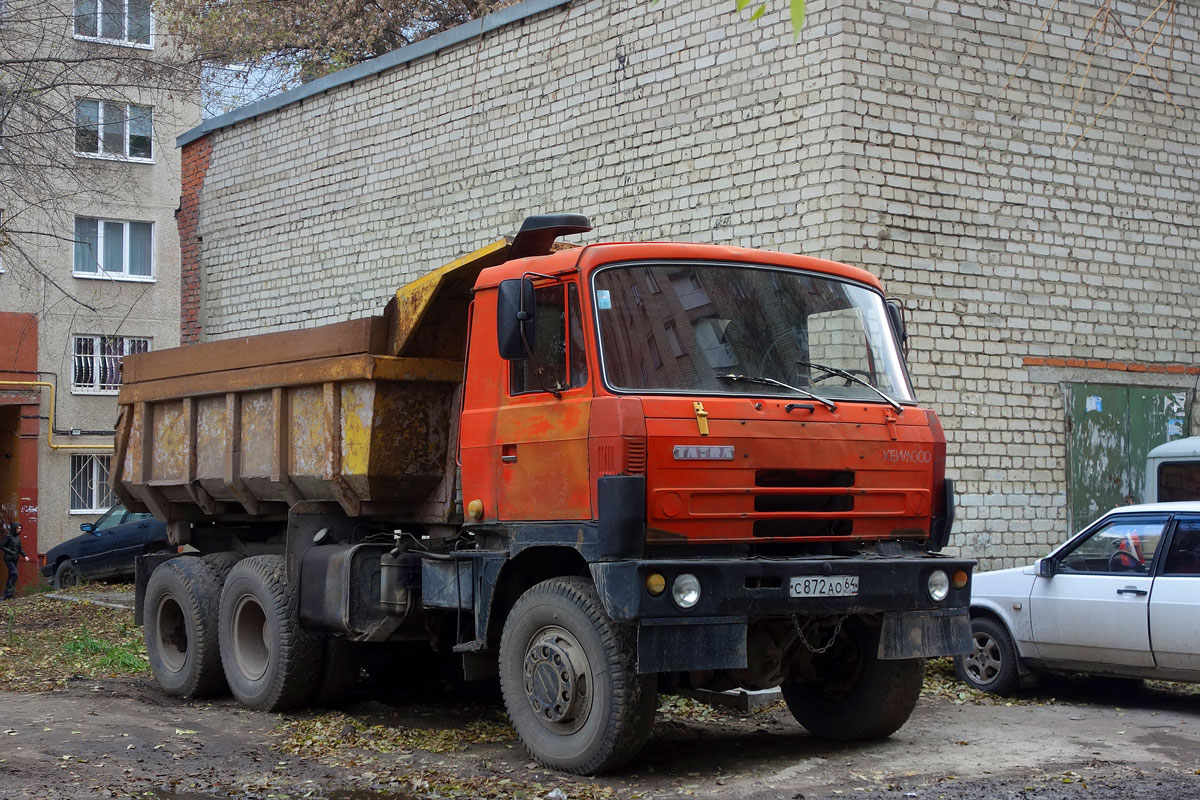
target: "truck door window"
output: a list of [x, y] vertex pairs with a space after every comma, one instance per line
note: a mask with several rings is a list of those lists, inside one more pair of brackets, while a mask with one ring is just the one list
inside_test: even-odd
[[516, 395], [534, 392], [565, 390], [586, 384], [588, 377], [578, 290], [575, 284], [558, 284], [535, 289], [536, 341], [530, 343], [533, 352], [531, 357], [510, 361], [510, 395]]

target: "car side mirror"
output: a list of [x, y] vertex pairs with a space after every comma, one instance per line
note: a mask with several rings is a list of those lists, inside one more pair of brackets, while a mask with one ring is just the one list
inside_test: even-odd
[[91, 533], [95, 532], [95, 527], [93, 523], [84, 523], [80, 525], [80, 530], [86, 533]]
[[1057, 571], [1057, 562], [1052, 558], [1041, 558], [1037, 563], [1037, 573], [1039, 577], [1049, 578], [1053, 577]]
[[535, 338], [535, 317], [534, 313], [535, 301], [533, 282], [527, 278], [503, 280], [498, 287], [497, 310], [497, 338], [500, 357], [506, 360], [524, 359], [528, 356], [526, 341], [531, 345]]

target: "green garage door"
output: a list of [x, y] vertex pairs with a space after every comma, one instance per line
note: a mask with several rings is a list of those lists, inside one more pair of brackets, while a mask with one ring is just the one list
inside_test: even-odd
[[1189, 390], [1152, 388], [1077, 383], [1069, 385], [1070, 418], [1068, 439], [1070, 528], [1076, 532], [1112, 507], [1142, 501], [1145, 477], [1145, 461], [1149, 450], [1158, 445], [1188, 435], [1188, 409], [1192, 398]]

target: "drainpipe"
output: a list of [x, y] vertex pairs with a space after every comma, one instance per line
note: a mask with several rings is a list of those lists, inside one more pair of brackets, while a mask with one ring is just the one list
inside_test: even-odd
[[0, 381], [0, 387], [46, 387], [49, 391], [49, 421], [47, 433], [47, 442], [50, 449], [55, 450], [87, 450], [91, 451], [102, 450], [114, 450], [114, 444], [81, 445], [83, 444], [55, 444], [54, 439], [55, 417], [55, 386], [52, 382], [36, 381]]

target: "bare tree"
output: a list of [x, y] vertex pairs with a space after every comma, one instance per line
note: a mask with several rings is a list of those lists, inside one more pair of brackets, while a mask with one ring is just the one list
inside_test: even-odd
[[222, 84], [219, 89], [236, 97], [245, 83], [247, 94], [263, 94], [265, 80], [278, 90], [375, 57], [516, 1], [458, 0], [234, 0], [159, 0], [157, 7], [181, 41], [202, 55], [207, 64], [233, 69], [217, 77]]
[[96, 312], [94, 302], [76, 295], [60, 271], [47, 266], [44, 251], [75, 239], [73, 218], [82, 197], [101, 207], [107, 197], [129, 196], [130, 171], [136, 161], [151, 159], [154, 147], [171, 147], [172, 141], [158, 143], [153, 130], [167, 130], [176, 108], [188, 108], [198, 94], [200, 63], [193, 52], [173, 46], [166, 36], [153, 30], [148, 3], [136, 1], [88, 0], [0, 0], [0, 266], [22, 291], [42, 295], [43, 304], [65, 301]]

